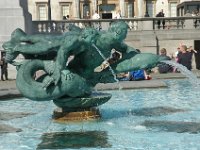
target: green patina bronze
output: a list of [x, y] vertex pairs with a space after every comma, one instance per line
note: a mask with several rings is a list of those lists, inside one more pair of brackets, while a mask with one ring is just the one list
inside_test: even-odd
[[[70, 109], [88, 108], [100, 105], [106, 102], [111, 98], [111, 94], [98, 94], [93, 93], [93, 87], [98, 83], [102, 83], [115, 82], [113, 75], [108, 66], [109, 64], [115, 73], [155, 67], [159, 61], [159, 56], [149, 53], [140, 53], [133, 48], [127, 45], [123, 42], [126, 37], [128, 27], [126, 23], [121, 21], [112, 23], [107, 31], [98, 31], [92, 28], [87, 28], [82, 30], [78, 28], [73, 28], [68, 32], [61, 35], [26, 35], [21, 29], [17, 29], [12, 33], [10, 41], [4, 43], [3, 46], [6, 52], [6, 60], [17, 67], [18, 72], [16, 82], [18, 88], [23, 95], [31, 100], [44, 101], [54, 100], [54, 102], [57, 106]], [[44, 70], [45, 74], [36, 79], [34, 78], [35, 73], [39, 70]], [[25, 58], [25, 60], [21, 62], [16, 62], [15, 59], [21, 53]], [[75, 57], [69, 62], [67, 62], [70, 55]], [[118, 56], [113, 56], [113, 49], [115, 54]]]

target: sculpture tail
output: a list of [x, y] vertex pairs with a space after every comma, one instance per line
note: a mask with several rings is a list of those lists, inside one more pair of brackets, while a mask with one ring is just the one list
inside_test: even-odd
[[133, 54], [133, 55], [132, 57], [129, 53], [130, 58], [126, 58], [124, 55], [125, 59], [126, 60], [123, 60], [117, 64], [116, 68], [114, 68], [116, 73], [131, 71], [135, 70], [146, 69], [152, 68], [156, 66], [159, 62], [160, 61], [160, 57], [158, 55], [149, 53], [140, 53], [138, 54]]
[[12, 63], [12, 62], [18, 55], [17, 51], [16, 53], [14, 49], [16, 46], [17, 45], [22, 41], [20, 40], [26, 36], [26, 33], [20, 29], [18, 28], [12, 32], [11, 36], [11, 40], [4, 43], [3, 43], [2, 47], [3, 47], [6, 53], [6, 58], [5, 58], [7, 62]]
[[[48, 73], [45, 71], [49, 71], [50, 64], [54, 62], [49, 61], [45, 61], [34, 59], [36, 60], [33, 60], [27, 61], [22, 64], [18, 70], [16, 82], [17, 87], [20, 92], [26, 97], [32, 100], [39, 101], [48, 101], [53, 99], [57, 99], [65, 95], [66, 97], [66, 95], [70, 97], [78, 97], [86, 95], [91, 93], [91, 88], [87, 84], [86, 80], [83, 78], [67, 70], [62, 71], [61, 76], [60, 82], [56, 85], [52, 84], [46, 89], [43, 88], [44, 86], [48, 81], [49, 77]], [[36, 81], [33, 77], [36, 71], [38, 71], [39, 70], [44, 70], [47, 74], [46, 74]]]

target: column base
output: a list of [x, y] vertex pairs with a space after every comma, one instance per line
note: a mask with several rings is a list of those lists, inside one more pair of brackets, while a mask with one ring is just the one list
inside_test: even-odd
[[66, 123], [64, 122], [75, 121], [92, 120], [99, 119], [101, 117], [99, 111], [99, 109], [95, 108], [91, 108], [87, 110], [83, 110], [68, 112], [63, 111], [62, 108], [58, 108], [54, 110], [53, 115], [54, 116], [52, 116], [55, 122]]

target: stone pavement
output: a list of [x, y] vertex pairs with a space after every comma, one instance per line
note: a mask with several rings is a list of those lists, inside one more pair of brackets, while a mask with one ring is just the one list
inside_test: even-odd
[[11, 80], [1, 81], [0, 79], [0, 100], [4, 100], [8, 99], [13, 98], [21, 97], [21, 95], [17, 88], [16, 87], [15, 80]]
[[[186, 76], [185, 76], [180, 73], [169, 73], [165, 74], [153, 73], [150, 75], [152, 76], [152, 80], [134, 81], [120, 81], [120, 83], [119, 84], [115, 83], [99, 84], [95, 87], [97, 90], [115, 90], [120, 88], [125, 89], [129, 89], [148, 88], [163, 88], [167, 87], [167, 86], [163, 80], [166, 79], [177, 79], [186, 78]], [[12, 80], [4, 81], [0, 81], [0, 100], [5, 100], [13, 98], [22, 97], [22, 96], [16, 87], [15, 81], [13, 78]], [[196, 70], [192, 72], [199, 77], [200, 77], [200, 70]]]

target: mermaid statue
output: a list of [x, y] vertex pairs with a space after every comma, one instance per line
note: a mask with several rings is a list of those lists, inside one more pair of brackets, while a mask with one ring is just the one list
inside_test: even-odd
[[[20, 29], [16, 29], [11, 35], [11, 39], [3, 44], [3, 47], [6, 53], [6, 61], [17, 67], [17, 72], [16, 83], [17, 87], [24, 97], [36, 101], [48, 101], [52, 100], [64, 112], [71, 112], [89, 110], [98, 106], [106, 102], [111, 98], [111, 94], [94, 92], [95, 85], [99, 83], [109, 83], [116, 82], [110, 69], [110, 66], [116, 74], [118, 73], [141, 69], [154, 68], [159, 62], [161, 58], [157, 55], [149, 53], [141, 53], [124, 43], [127, 34], [128, 26], [125, 22], [121, 21], [112, 22], [107, 31], [98, 31], [93, 28], [84, 28], [86, 29], [73, 28], [69, 31], [60, 35], [48, 35], [44, 34], [28, 35]], [[15, 58], [20, 54], [24, 56], [24, 60], [20, 62]], [[44, 71], [41, 75], [37, 77], [37, 71]]]

